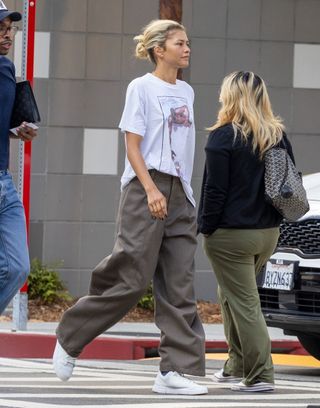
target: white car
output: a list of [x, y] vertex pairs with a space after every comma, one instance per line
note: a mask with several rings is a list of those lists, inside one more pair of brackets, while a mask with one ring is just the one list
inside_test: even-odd
[[268, 326], [283, 328], [285, 334], [297, 336], [303, 346], [311, 355], [320, 360], [320, 172], [304, 176], [303, 183], [306, 189], [311, 210], [296, 222], [283, 222], [280, 227], [281, 233], [276, 251], [257, 280], [258, 284], [262, 309]]

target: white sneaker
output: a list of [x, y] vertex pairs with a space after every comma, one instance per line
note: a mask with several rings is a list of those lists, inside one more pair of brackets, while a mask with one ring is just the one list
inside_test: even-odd
[[163, 394], [189, 395], [196, 395], [207, 394], [208, 390], [206, 386], [203, 386], [196, 383], [176, 372], [170, 371], [166, 375], [162, 375], [160, 371], [156, 378], [152, 391], [156, 393]]
[[53, 356], [53, 367], [56, 374], [59, 379], [63, 381], [67, 381], [71, 376], [75, 365], [76, 358], [69, 356], [57, 340]]
[[250, 392], [257, 392], [270, 391], [274, 391], [275, 387], [273, 383], [262, 382], [258, 382], [254, 384], [250, 385], [243, 384], [243, 380], [239, 383], [231, 386], [231, 390], [235, 391]]
[[223, 369], [222, 369], [215, 373], [213, 377], [215, 381], [220, 382], [227, 383], [238, 382], [242, 380], [242, 377], [238, 377], [230, 375], [224, 374], [224, 373]]

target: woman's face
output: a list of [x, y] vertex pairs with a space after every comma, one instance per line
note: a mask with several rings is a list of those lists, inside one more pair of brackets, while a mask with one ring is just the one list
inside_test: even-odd
[[161, 48], [160, 56], [160, 60], [169, 65], [177, 69], [182, 68], [186, 68], [189, 64], [190, 54], [190, 50], [189, 41], [185, 31], [181, 30], [175, 30], [170, 32], [165, 44], [165, 48]]

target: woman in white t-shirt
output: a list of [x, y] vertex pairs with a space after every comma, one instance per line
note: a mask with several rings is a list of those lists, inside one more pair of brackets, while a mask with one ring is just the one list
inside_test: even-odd
[[57, 330], [58, 340], [54, 356], [54, 368], [59, 378], [66, 380], [70, 378], [76, 358], [87, 344], [122, 318], [139, 300], [153, 279], [155, 303], [155, 321], [161, 332], [159, 352], [161, 358], [160, 369], [153, 387], [154, 392], [166, 394], [204, 394], [208, 392], [206, 387], [199, 385], [183, 376], [187, 374], [202, 376], [205, 372], [204, 331], [197, 313], [194, 291], [194, 255], [197, 243], [196, 238], [195, 203], [190, 185], [194, 155], [195, 133], [193, 110], [194, 93], [189, 85], [177, 79], [178, 70], [189, 65], [190, 50], [187, 36], [183, 26], [171, 20], [154, 20], [146, 27], [141, 35], [137, 36], [136, 57], [153, 61], [155, 66], [154, 71], [132, 81], [128, 87], [125, 105], [119, 127], [125, 134], [127, 156], [125, 170], [121, 180], [122, 191], [117, 222], [117, 236], [112, 254], [101, 261], [93, 271], [89, 295], [81, 299], [65, 313]]

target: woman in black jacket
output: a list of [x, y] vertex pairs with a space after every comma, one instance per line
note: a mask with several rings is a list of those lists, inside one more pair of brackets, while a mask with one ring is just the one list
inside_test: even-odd
[[274, 378], [270, 339], [262, 312], [255, 278], [275, 249], [279, 235], [279, 227], [282, 217], [264, 198], [264, 153], [273, 146], [283, 144], [283, 139], [290, 155], [293, 159], [291, 146], [284, 132], [284, 127], [280, 118], [274, 116], [264, 81], [252, 72], [234, 72], [226, 77], [223, 82], [220, 95], [221, 108], [219, 112], [217, 121], [211, 130], [206, 147], [206, 161], [198, 217], [198, 231], [204, 234], [204, 248], [214, 270], [218, 283], [218, 292], [224, 323], [225, 333], [229, 346], [229, 358], [225, 363], [224, 368], [215, 374], [215, 379], [220, 382], [238, 382], [230, 388], [239, 391], [272, 391], [274, 387]]

